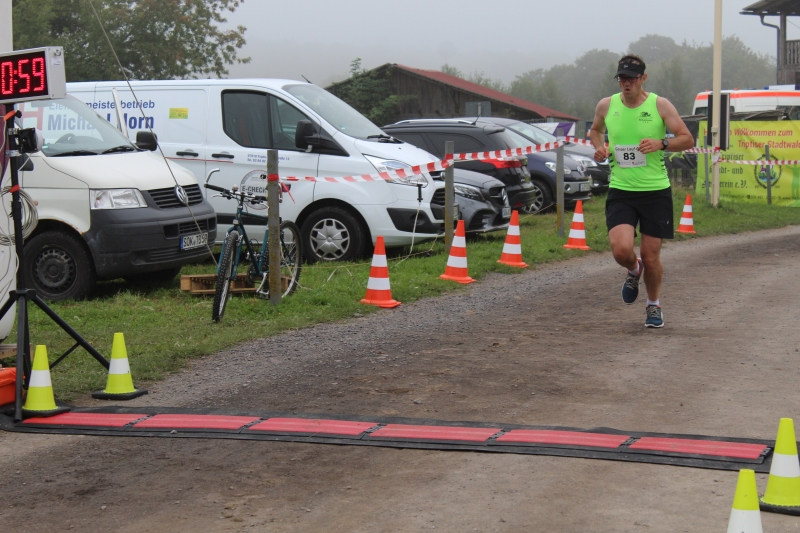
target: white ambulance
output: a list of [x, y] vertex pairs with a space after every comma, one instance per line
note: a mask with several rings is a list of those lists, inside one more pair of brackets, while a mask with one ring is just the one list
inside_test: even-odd
[[[266, 149], [279, 149], [279, 173], [284, 176], [336, 177], [371, 174], [388, 169], [405, 169], [436, 160], [429, 153], [388, 136], [357, 111], [320, 87], [304, 82], [275, 79], [240, 79], [226, 80], [131, 81], [136, 99], [125, 82], [88, 82], [67, 84], [68, 93], [83, 101], [114, 124], [116, 119], [114, 88], [119, 96], [121, 121], [131, 137], [149, 126], [156, 134], [166, 157], [190, 169], [200, 181], [211, 169], [220, 168], [210, 183], [228, 188], [239, 184], [252, 170], [266, 170]], [[281, 217], [300, 225], [307, 260], [351, 260], [365, 256], [377, 236], [383, 236], [388, 247], [408, 244], [436, 236], [443, 228], [443, 183], [428, 176], [364, 183], [295, 181], [281, 203]], [[207, 198], [215, 208], [219, 225], [231, 224], [236, 208], [235, 203], [209, 193]], [[247, 225], [248, 234], [261, 239], [264, 225]], [[218, 241], [225, 237], [221, 230]]]
[[[794, 86], [776, 86], [758, 90], [753, 89], [741, 90], [723, 90], [722, 93], [730, 95], [730, 112], [748, 112], [767, 111], [781, 109], [789, 111], [796, 107], [800, 109], [800, 90], [794, 90]], [[711, 91], [706, 91], [698, 94], [694, 102], [693, 115], [708, 115], [708, 102]]]

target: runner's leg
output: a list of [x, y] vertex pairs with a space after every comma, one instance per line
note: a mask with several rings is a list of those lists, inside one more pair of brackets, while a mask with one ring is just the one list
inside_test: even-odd
[[644, 266], [644, 280], [649, 301], [658, 301], [663, 274], [663, 267], [660, 258], [660, 254], [662, 243], [662, 239], [643, 234], [641, 236], [640, 250], [641, 256]]
[[620, 224], [609, 229], [609, 240], [614, 258], [618, 264], [630, 271], [636, 269], [637, 265], [637, 257], [634, 251], [634, 240], [635, 230], [634, 226], [627, 224]]

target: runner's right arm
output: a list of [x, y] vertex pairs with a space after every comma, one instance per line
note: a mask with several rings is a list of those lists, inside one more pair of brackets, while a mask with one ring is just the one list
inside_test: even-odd
[[597, 105], [594, 120], [589, 132], [589, 136], [592, 143], [596, 150], [593, 158], [598, 162], [600, 162], [608, 158], [609, 152], [605, 145], [605, 135], [606, 131], [605, 118], [608, 112], [610, 104], [610, 96], [601, 100]]

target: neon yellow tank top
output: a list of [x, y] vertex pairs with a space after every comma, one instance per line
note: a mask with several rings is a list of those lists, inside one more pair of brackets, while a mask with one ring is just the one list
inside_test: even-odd
[[657, 95], [651, 92], [646, 99], [639, 107], [631, 109], [623, 104], [620, 92], [611, 97], [608, 113], [605, 119], [606, 126], [608, 130], [611, 174], [609, 187], [629, 191], [653, 191], [668, 188], [670, 184], [664, 162], [664, 154], [662, 150], [644, 155], [636, 149], [642, 139], [649, 138], [661, 140], [666, 136], [666, 126], [657, 109]]

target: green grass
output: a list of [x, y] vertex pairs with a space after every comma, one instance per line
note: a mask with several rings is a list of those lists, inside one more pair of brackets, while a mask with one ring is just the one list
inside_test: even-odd
[[[375, 307], [359, 304], [365, 293], [370, 262], [304, 266], [298, 291], [277, 307], [252, 296], [237, 296], [228, 304], [222, 324], [213, 324], [210, 318], [212, 297], [196, 296], [180, 292], [178, 280], [165, 285], [133, 285], [118, 281], [101, 283], [92, 299], [87, 301], [54, 303], [51, 307], [108, 358], [114, 332], [124, 332], [133, 375], [137, 384], [160, 379], [183, 366], [189, 359], [203, 356], [250, 339], [264, 337], [322, 322], [331, 321], [378, 311]], [[584, 206], [589, 252], [564, 250], [565, 237], [558, 237], [555, 214], [521, 217], [523, 259], [531, 266], [562, 260], [586, 253], [596, 253], [609, 250], [604, 217], [605, 197], [598, 197]], [[389, 264], [393, 297], [407, 304], [421, 298], [464, 289], [460, 285], [439, 279], [447, 260], [441, 241], [416, 244], [411, 258], [402, 260], [409, 250], [391, 250]], [[713, 209], [701, 198], [694, 198], [694, 221], [698, 236], [736, 233], [800, 223], [800, 209], [727, 202]], [[82, 392], [101, 389], [106, 381], [106, 371], [82, 350], [78, 349], [61, 363], [52, 373], [54, 388], [59, 398], [68, 399]], [[479, 280], [491, 271], [515, 276], [521, 270], [497, 264], [505, 237], [505, 231], [467, 239], [469, 274]], [[51, 362], [74, 343], [34, 305], [29, 305], [31, 343], [47, 345]], [[182, 274], [214, 272], [212, 263], [184, 267]], [[680, 217], [687, 190], [675, 190], [676, 225]], [[565, 236], [569, 231], [572, 213], [568, 211], [565, 217]], [[676, 240], [691, 239], [697, 236], [676, 235]], [[14, 365], [13, 357], [2, 361], [6, 365]], [[5, 343], [15, 342], [15, 331]]]

